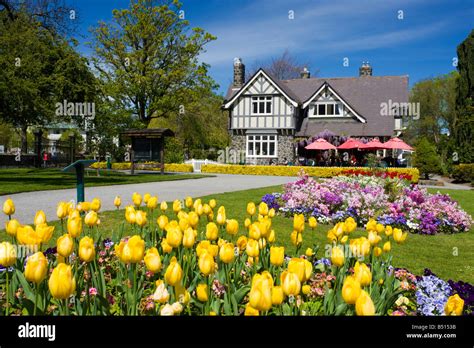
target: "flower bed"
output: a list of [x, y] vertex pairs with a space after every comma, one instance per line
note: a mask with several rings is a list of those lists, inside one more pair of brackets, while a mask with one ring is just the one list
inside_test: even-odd
[[[202, 165], [201, 172], [228, 174], [259, 175], [292, 176], [297, 176], [301, 170], [304, 170], [308, 175], [318, 177], [325, 178], [334, 177], [350, 170], [353, 171], [368, 171], [368, 168], [358, 167], [354, 167], [350, 168], [346, 167], [313, 167], [291, 166], [275, 166], [253, 165], [209, 165]], [[390, 176], [394, 173], [399, 176], [404, 176], [413, 182], [418, 182], [419, 176], [419, 172], [417, 168], [390, 168], [382, 169], [382, 168], [376, 172], [385, 173]]]
[[296, 182], [285, 185], [283, 194], [265, 198], [266, 203], [280, 206], [281, 212], [291, 215], [299, 213], [317, 217], [319, 222], [326, 223], [335, 223], [352, 216], [360, 223], [364, 223], [373, 217], [383, 224], [395, 226], [414, 233], [428, 234], [465, 232], [469, 230], [473, 219], [453, 200], [447, 195], [439, 194], [429, 194], [425, 189], [421, 189], [416, 185], [410, 185], [407, 181], [396, 178], [359, 175], [341, 176], [319, 182], [303, 173]]
[[[165, 163], [165, 172], [193, 172], [193, 166], [190, 164], [168, 163]], [[156, 171], [161, 171], [160, 163], [156, 162], [147, 162], [143, 163], [135, 163], [135, 169], [142, 169]], [[127, 170], [131, 169], [131, 162], [117, 162], [112, 164], [112, 169], [119, 170]], [[96, 162], [91, 165], [91, 168], [98, 169], [107, 169], [107, 162]]]
[[[317, 226], [315, 217], [306, 220], [302, 214], [293, 216], [293, 231], [289, 237], [295, 249], [278, 246], [272, 226], [275, 210], [262, 203], [257, 206], [251, 202], [247, 205], [247, 217], [244, 222], [226, 218], [229, 213], [213, 199], [208, 202], [188, 197], [183, 201], [175, 200], [170, 208], [166, 202], [159, 203], [157, 197], [135, 193], [132, 198], [134, 205], [125, 208], [125, 223], [131, 224], [133, 236], [124, 235], [123, 226], [103, 240], [98, 212], [102, 201], [82, 202], [77, 206], [62, 202], [58, 204], [57, 215], [62, 221], [62, 235], [54, 241], [55, 247], [44, 250], [43, 246], [51, 241], [55, 227], [48, 224], [45, 214], [41, 211], [36, 214], [33, 227], [19, 224], [14, 218], [15, 206], [9, 198], [2, 209], [10, 218], [6, 228], [11, 242], [0, 242], [0, 307], [8, 315], [258, 315], [449, 315], [472, 314], [472, 285], [464, 283], [448, 283], [431, 276], [418, 278], [406, 271], [392, 268], [391, 248], [403, 247], [407, 234], [396, 228], [380, 225], [371, 219], [366, 225], [367, 237], [352, 238], [351, 234], [357, 227], [356, 221], [350, 217], [328, 231], [329, 247], [324, 258], [317, 258], [318, 245], [306, 250], [302, 256], [300, 250], [305, 232]], [[117, 197], [113, 203], [120, 208], [121, 200]]]

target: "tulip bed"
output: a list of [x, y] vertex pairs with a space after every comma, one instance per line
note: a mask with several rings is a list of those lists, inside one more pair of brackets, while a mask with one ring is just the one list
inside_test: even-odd
[[[288, 241], [277, 240], [273, 222], [277, 212], [262, 201], [258, 206], [251, 202], [247, 206], [245, 219], [232, 219], [234, 213], [213, 199], [206, 201], [189, 197], [182, 201], [177, 200], [169, 205], [148, 194], [142, 196], [137, 193], [131, 198], [134, 204], [121, 211], [124, 220], [112, 232], [104, 233], [99, 214], [101, 203], [99, 199], [74, 205], [60, 202], [56, 213], [61, 223], [55, 227], [48, 223], [43, 212], [38, 212], [34, 220], [34, 226], [22, 225], [14, 219], [15, 207], [11, 200], [4, 201], [3, 210], [11, 219], [5, 228], [9, 239], [0, 244], [0, 254], [2, 295], [0, 301], [4, 314], [83, 315], [439, 315], [471, 314], [473, 308], [472, 287], [465, 283], [446, 283], [431, 273], [418, 277], [403, 269], [392, 267], [392, 251], [407, 244], [407, 232], [370, 220], [362, 227], [365, 235], [355, 234], [358, 224], [351, 216], [327, 230], [328, 243], [324, 247], [323, 257], [317, 258], [319, 245], [315, 244], [303, 250], [303, 241], [318, 228], [316, 218], [297, 214], [292, 217], [292, 230], [286, 234]], [[60, 229], [59, 238], [53, 238], [55, 228]], [[122, 204], [118, 196], [114, 202], [118, 209]]]

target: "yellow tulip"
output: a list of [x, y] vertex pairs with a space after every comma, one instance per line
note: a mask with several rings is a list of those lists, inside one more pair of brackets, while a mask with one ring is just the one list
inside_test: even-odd
[[379, 257], [382, 253], [382, 249], [379, 247], [375, 247], [373, 250], [374, 256]]
[[271, 224], [271, 219], [266, 216], [257, 223], [261, 234], [261, 237], [266, 238], [267, 238], [270, 232]]
[[349, 217], [345, 220], [344, 224], [346, 233], [350, 233], [354, 231], [357, 227], [357, 224], [353, 217]]
[[132, 201], [135, 206], [138, 207], [141, 205], [142, 201], [142, 197], [139, 193], [135, 192], [132, 195]]
[[398, 244], [402, 243], [406, 240], [407, 236], [407, 232], [403, 233], [401, 229], [396, 228], [394, 229], [393, 230], [393, 237], [394, 239]]
[[197, 212], [192, 211], [188, 214], [188, 218], [187, 220], [190, 226], [194, 229], [196, 228], [199, 222], [199, 216]]
[[200, 199], [196, 199], [193, 203], [192, 205], [195, 211], [196, 211], [196, 213], [199, 208], [199, 206], [202, 206], [202, 200]]
[[360, 284], [354, 276], [347, 276], [345, 280], [344, 281], [342, 289], [342, 297], [345, 302], [349, 304], [355, 304], [357, 300], [361, 293], [361, 286]]
[[376, 231], [369, 231], [368, 234], [368, 240], [372, 247], [376, 245], [381, 241], [381, 237], [378, 235]]
[[196, 248], [196, 253], [199, 258], [203, 253], [208, 252], [214, 257], [217, 256], [218, 252], [218, 246], [216, 245], [212, 245], [209, 240], [204, 240], [199, 243], [198, 244]]
[[302, 233], [304, 230], [305, 218], [303, 214], [295, 214], [293, 220], [293, 229], [299, 233]]
[[177, 298], [179, 302], [183, 304], [184, 305], [188, 304], [190, 301], [190, 294], [187, 290], [186, 288], [179, 284], [175, 287], [175, 298]]
[[348, 236], [346, 235], [342, 237], [340, 241], [341, 244], [343, 244], [347, 243], [348, 239]]
[[4, 214], [8, 215], [9, 216], [13, 215], [15, 212], [15, 207], [14, 203], [12, 199], [8, 198], [4, 203], [3, 206], [3, 210]]
[[251, 202], [250, 201], [247, 205], [247, 206], [246, 210], [249, 215], [252, 216], [256, 213], [256, 207], [255, 203]]
[[273, 280], [270, 274], [265, 271], [264, 274], [255, 274], [252, 280], [251, 288], [249, 294], [249, 302], [252, 307], [260, 311], [267, 311], [271, 308], [272, 304], [272, 296]]
[[46, 277], [48, 270], [48, 263], [47, 259], [42, 252], [38, 252], [28, 257], [25, 268], [24, 274], [26, 279], [31, 282], [38, 284], [42, 282], [42, 280]]
[[451, 316], [461, 316], [464, 308], [464, 300], [460, 298], [458, 294], [449, 297], [448, 300], [445, 305], [445, 314]]
[[150, 197], [146, 203], [148, 209], [153, 210], [157, 208], [158, 204], [158, 197], [154, 196], [152, 197]]
[[166, 201], [162, 201], [160, 204], [160, 208], [162, 212], [165, 212], [168, 208], [168, 206]]
[[274, 217], [276, 213], [274, 208], [271, 208], [268, 212], [268, 217], [272, 218]]
[[76, 283], [72, 270], [71, 266], [61, 263], [53, 270], [48, 283], [50, 292], [53, 297], [57, 299], [66, 299], [74, 293], [76, 287]]
[[362, 290], [359, 297], [357, 299], [355, 304], [356, 314], [359, 316], [371, 316], [375, 315], [375, 307], [372, 300], [369, 295], [366, 291]]
[[217, 203], [215, 199], [211, 199], [209, 202], [209, 206], [213, 209], [216, 207]]
[[151, 194], [149, 193], [145, 193], [143, 197], [143, 201], [145, 205], [146, 205], [151, 197]]
[[97, 212], [99, 211], [101, 207], [101, 203], [100, 199], [96, 198], [94, 198], [91, 202], [91, 210]]
[[92, 239], [92, 238], [86, 236], [81, 239], [79, 245], [79, 257], [82, 261], [86, 262], [90, 262], [94, 260], [95, 256], [95, 250], [94, 243]]
[[116, 196], [114, 199], [113, 203], [116, 208], [118, 209], [121, 205], [121, 200], [120, 196]]
[[87, 213], [84, 219], [84, 223], [89, 227], [93, 227], [93, 226], [97, 225], [98, 221], [98, 216], [96, 212], [95, 211], [91, 211]]
[[313, 216], [312, 216], [308, 219], [308, 223], [309, 227], [313, 229], [317, 227], [317, 221], [315, 217]]
[[230, 234], [231, 235], [236, 235], [238, 232], [238, 221], [234, 219], [229, 219], [231, 220], [227, 220], [226, 228], [226, 232]]
[[245, 236], [240, 236], [237, 240], [236, 244], [240, 251], [240, 252], [244, 252], [242, 251], [246, 250], [247, 242], [247, 237]]
[[349, 244], [349, 245], [352, 255], [359, 258], [363, 256], [367, 256], [370, 252], [371, 246], [369, 241], [364, 237], [360, 237], [356, 239], [352, 239]]
[[234, 245], [231, 243], [225, 243], [220, 249], [219, 254], [219, 258], [222, 262], [227, 264], [233, 262], [235, 257], [234, 250]]
[[258, 242], [254, 239], [249, 239], [247, 242], [246, 248], [246, 252], [249, 257], [257, 257], [259, 254], [259, 246]]
[[168, 243], [166, 239], [167, 238], [164, 238], [161, 243], [161, 248], [162, 246], [163, 253], [171, 253], [171, 252], [173, 249]]
[[303, 240], [302, 233], [297, 232], [299, 231], [294, 230], [291, 234], [290, 237], [292, 244], [296, 246], [302, 244]]
[[5, 229], [7, 233], [11, 236], [15, 237], [17, 233], [18, 227], [20, 227], [21, 226], [18, 220], [14, 219], [11, 219], [5, 223]]
[[182, 208], [181, 201], [179, 200], [175, 200], [173, 203], [173, 210], [175, 214], [176, 212], [176, 214], [180, 212]]
[[13, 245], [8, 242], [4, 242], [0, 243], [0, 264], [4, 267], [9, 267], [15, 264], [17, 256], [16, 249]]
[[288, 271], [297, 275], [300, 282], [303, 282], [307, 280], [311, 277], [312, 271], [312, 265], [308, 260], [301, 258], [293, 258], [289, 261], [288, 266]]
[[69, 211], [68, 218], [68, 219], [81, 218], [80, 211], [77, 209], [72, 209]]
[[68, 215], [68, 208], [67, 203], [63, 202], [59, 202], [58, 207], [57, 205], [57, 210], [56, 212], [58, 219], [62, 220], [63, 219]]
[[212, 222], [211, 222], [206, 225], [206, 238], [211, 241], [219, 239], [218, 238], [218, 228], [216, 224]]
[[272, 289], [272, 305], [276, 305], [275, 306], [279, 305], [283, 302], [284, 298], [284, 294], [283, 289], [281, 286], [274, 286]]
[[302, 290], [301, 290], [304, 295], [307, 295], [311, 293], [311, 289], [310, 285], [307, 284], [302, 286]]
[[66, 258], [71, 254], [74, 248], [74, 243], [72, 238], [69, 234], [65, 234], [63, 235], [57, 239], [57, 253], [63, 257]]
[[81, 212], [86, 212], [90, 210], [90, 202], [80, 202], [77, 206], [77, 210], [79, 210]]
[[142, 228], [143, 227], [146, 225], [147, 221], [147, 213], [141, 210], [137, 210], [135, 216], [135, 224]]
[[208, 290], [208, 286], [205, 284], [198, 284], [196, 291], [197, 297], [199, 301], [203, 302], [207, 302], [209, 298]]
[[168, 223], [168, 217], [165, 215], [160, 215], [157, 220], [157, 223], [160, 229], [163, 231]]
[[189, 196], [185, 198], [185, 205], [188, 209], [192, 207], [193, 205], [193, 201], [192, 197]]
[[354, 275], [355, 279], [359, 282], [362, 287], [370, 285], [370, 284], [372, 280], [372, 274], [370, 270], [366, 264], [362, 263], [360, 263], [357, 261], [354, 267]]
[[272, 247], [274, 246], [270, 247], [270, 263], [273, 265], [278, 266], [282, 266], [284, 261], [284, 247]]
[[193, 248], [195, 241], [196, 238], [195, 233], [192, 227], [188, 227], [185, 231], [183, 237], [183, 245], [184, 247], [189, 249]]
[[342, 248], [338, 246], [336, 246], [332, 248], [331, 255], [331, 263], [337, 267], [342, 267], [344, 264], [345, 259], [344, 254], [344, 252]]
[[254, 223], [250, 225], [249, 230], [249, 237], [252, 239], [256, 240], [260, 239], [261, 235], [260, 224], [258, 223]]
[[380, 234], [381, 233], [385, 231], [385, 229], [384, 225], [383, 225], [379, 223], [377, 223], [376, 226], [376, 232]]
[[32, 246], [38, 246], [42, 243], [42, 239], [32, 227], [28, 225], [24, 226], [19, 226], [17, 230], [17, 234], [16, 237], [18, 242], [23, 245]]
[[251, 306], [250, 303], [248, 303], [245, 308], [244, 316], [259, 316], [259, 311]]
[[37, 235], [40, 239], [42, 244], [48, 243], [49, 241], [52, 237], [55, 227], [53, 226], [49, 226], [45, 223], [36, 226], [36, 231], [35, 231]]
[[389, 225], [385, 227], [385, 235], [387, 236], [391, 236], [393, 232], [393, 228]]
[[156, 289], [153, 295], [153, 300], [160, 303], [167, 303], [170, 297], [170, 295], [163, 281], [164, 280], [157, 280], [156, 283]]
[[183, 271], [181, 267], [177, 261], [176, 257], [173, 256], [166, 270], [165, 275], [165, 280], [169, 285], [174, 286], [178, 285], [180, 283], [183, 276]]
[[223, 225], [226, 223], [226, 216], [225, 212], [219, 212], [217, 215], [216, 222], [220, 225], [222, 226]]
[[146, 256], [145, 254], [144, 259], [147, 270], [153, 273], [156, 273], [160, 271], [162, 267], [161, 260], [161, 258], [157, 249], [158, 248], [152, 247], [146, 251]]
[[295, 273], [284, 271], [281, 275], [281, 285], [284, 293], [288, 296], [292, 295], [295, 296], [299, 294], [300, 292], [301, 287], [301, 283], [298, 277]]
[[36, 212], [34, 220], [34, 224], [36, 225], [43, 224], [47, 222], [46, 220], [46, 216], [44, 212], [45, 211], [40, 210]]
[[138, 263], [142, 261], [144, 256], [145, 243], [139, 235], [134, 235], [126, 242], [122, 241], [117, 245], [115, 246], [115, 250], [117, 255], [122, 262], [127, 263]]
[[307, 248], [305, 252], [305, 255], [308, 257], [310, 257], [314, 255], [313, 249], [309, 248]]
[[213, 257], [209, 252], [205, 252], [203, 253], [202, 253], [198, 260], [198, 265], [201, 272], [204, 276], [207, 276], [215, 271], [215, 262]]
[[373, 219], [371, 219], [367, 222], [366, 226], [366, 230], [369, 231], [376, 231], [377, 222]]
[[264, 202], [261, 202], [258, 207], [258, 212], [259, 214], [264, 216], [268, 215], [268, 211], [269, 211], [268, 205]]
[[67, 227], [68, 233], [72, 236], [70, 237], [77, 238], [82, 232], [82, 219], [79, 217], [73, 218], [69, 217], [67, 223]]
[[267, 238], [267, 239], [269, 243], [273, 243], [275, 240], [275, 231], [272, 229], [270, 232], [270, 233]]
[[211, 207], [207, 204], [204, 204], [203, 207], [203, 213], [206, 215], [210, 214], [212, 210], [211, 211]]

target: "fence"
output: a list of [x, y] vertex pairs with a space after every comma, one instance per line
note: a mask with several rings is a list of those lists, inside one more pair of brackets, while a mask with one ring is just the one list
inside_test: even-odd
[[222, 164], [218, 162], [205, 159], [204, 160], [196, 159], [193, 159], [185, 161], [185, 164], [191, 164], [193, 167], [193, 171], [196, 172], [201, 172], [201, 169], [202, 165], [212, 164], [213, 165], [218, 165]]

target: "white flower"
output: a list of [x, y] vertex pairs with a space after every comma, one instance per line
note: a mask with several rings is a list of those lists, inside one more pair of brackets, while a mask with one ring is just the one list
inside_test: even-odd
[[174, 314], [178, 314], [182, 312], [183, 308], [182, 304], [178, 302], [176, 302], [171, 305], [171, 306], [173, 310]]
[[157, 288], [154, 294], [153, 295], [153, 300], [158, 302], [161, 303], [166, 303], [169, 299], [170, 296], [168, 291], [166, 288], [165, 284], [161, 281], [157, 287]]
[[167, 304], [161, 309], [160, 314], [162, 316], [173, 316], [175, 312], [174, 311], [172, 305], [168, 304]]

